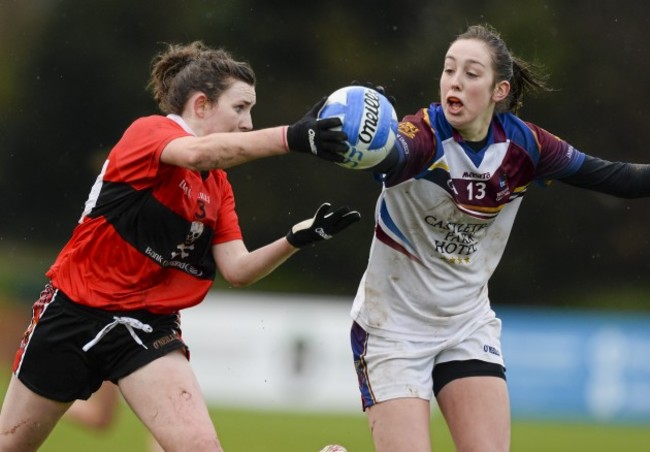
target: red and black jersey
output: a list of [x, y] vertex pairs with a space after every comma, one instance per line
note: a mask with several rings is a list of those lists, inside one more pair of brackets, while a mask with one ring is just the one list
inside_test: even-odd
[[169, 313], [200, 303], [212, 284], [217, 271], [211, 250], [212, 245], [242, 238], [237, 216], [232, 188], [223, 169], [201, 172], [161, 163], [160, 156], [163, 149], [173, 139], [192, 134], [179, 117], [165, 117], [156, 115], [138, 119], [129, 127], [110, 153], [91, 191], [81, 218], [70, 239], [47, 274], [54, 286], [78, 303], [108, 310], [124, 310], [145, 309], [155, 313]]

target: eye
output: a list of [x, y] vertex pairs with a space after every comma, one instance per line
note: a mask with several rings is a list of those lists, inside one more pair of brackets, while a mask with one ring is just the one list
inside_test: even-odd
[[449, 75], [453, 74], [454, 72], [455, 71], [451, 68], [444, 68], [443, 71], [444, 74]]
[[477, 78], [478, 76], [479, 75], [473, 72], [469, 71], [466, 74], [468, 78]]

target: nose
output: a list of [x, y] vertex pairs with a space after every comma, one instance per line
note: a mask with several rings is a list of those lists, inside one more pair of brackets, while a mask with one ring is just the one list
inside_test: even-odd
[[240, 129], [244, 131], [249, 131], [253, 129], [253, 125], [252, 118], [250, 114], [247, 114], [241, 119], [240, 124]]
[[450, 85], [452, 89], [456, 90], [460, 90], [461, 86], [460, 78], [458, 73], [455, 73], [451, 79], [450, 81]]

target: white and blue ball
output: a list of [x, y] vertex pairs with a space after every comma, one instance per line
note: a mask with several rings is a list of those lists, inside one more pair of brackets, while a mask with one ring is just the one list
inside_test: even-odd
[[348, 151], [344, 154], [345, 160], [337, 164], [352, 169], [366, 169], [371, 168], [382, 162], [395, 144], [398, 122], [396, 112], [389, 100], [383, 95], [375, 90], [364, 86], [347, 86], [337, 90], [330, 95], [319, 113], [319, 118], [338, 117], [342, 120], [342, 129], [347, 135]]

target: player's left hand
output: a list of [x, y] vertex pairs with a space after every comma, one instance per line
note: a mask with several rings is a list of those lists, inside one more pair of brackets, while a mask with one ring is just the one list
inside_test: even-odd
[[362, 86], [373, 89], [381, 94], [386, 97], [393, 107], [394, 107], [397, 101], [395, 97], [386, 93], [385, 87], [382, 85], [378, 85], [374, 83], [370, 82], [362, 82], [355, 80], [349, 83], [352, 86]]
[[333, 130], [336, 128], [340, 128], [342, 124], [340, 118], [334, 117], [330, 118], [318, 119], [318, 114], [328, 98], [324, 97], [318, 102], [299, 120], [287, 128], [286, 133], [287, 144], [290, 151], [309, 153], [329, 161], [342, 162], [344, 159], [343, 153], [347, 152], [348, 147], [345, 142], [348, 138], [346, 133], [341, 130]]
[[346, 228], [350, 225], [360, 220], [361, 216], [359, 212], [351, 210], [349, 207], [341, 207], [330, 213], [331, 203], [323, 203], [318, 209], [314, 217], [303, 221], [293, 226], [286, 237], [290, 244], [296, 248], [300, 248], [311, 243], [332, 238], [336, 234]]

